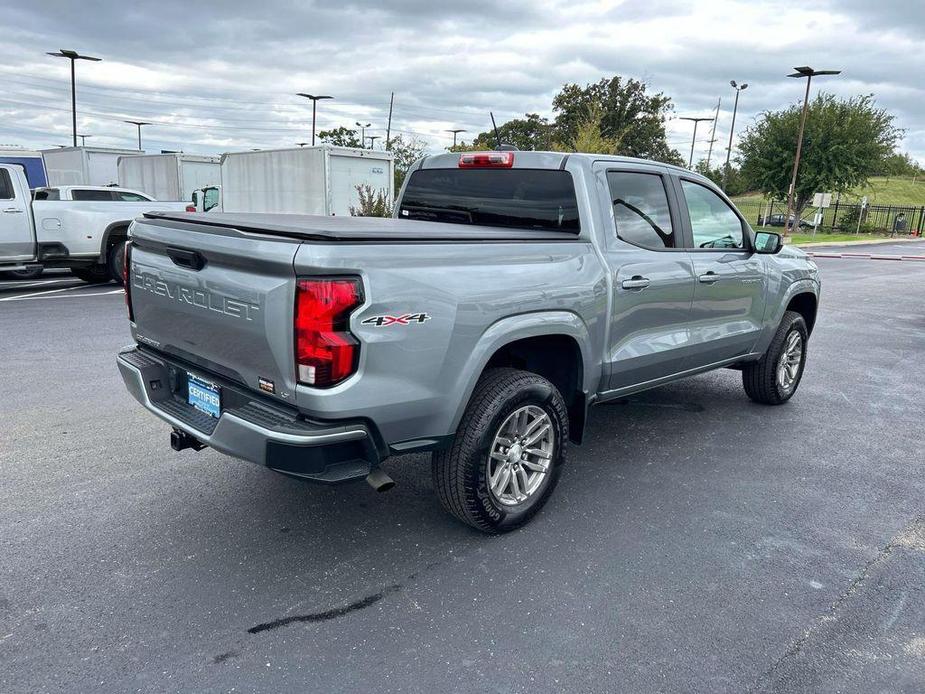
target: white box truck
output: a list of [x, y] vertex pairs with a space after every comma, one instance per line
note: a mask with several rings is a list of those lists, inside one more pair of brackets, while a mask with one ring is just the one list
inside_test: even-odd
[[118, 161], [120, 157], [144, 154], [137, 150], [95, 147], [66, 147], [53, 149], [42, 150], [48, 180], [47, 185], [51, 187], [66, 185], [94, 185], [99, 186], [118, 185]]
[[326, 146], [227, 153], [221, 159], [221, 209], [225, 212], [254, 212], [349, 216], [351, 207], [359, 206], [358, 186], [369, 186], [374, 193], [382, 192], [390, 201], [394, 199], [394, 163], [392, 154], [384, 151]]
[[144, 192], [159, 201], [190, 201], [195, 190], [220, 183], [220, 157], [190, 155], [179, 153], [121, 156], [118, 161], [118, 179], [121, 186]]

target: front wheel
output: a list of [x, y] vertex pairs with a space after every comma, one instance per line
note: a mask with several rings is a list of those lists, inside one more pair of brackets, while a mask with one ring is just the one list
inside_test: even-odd
[[763, 404], [778, 405], [790, 399], [798, 388], [804, 371], [807, 351], [808, 330], [804, 319], [798, 312], [786, 311], [778, 328], [764, 356], [758, 361], [744, 365], [742, 370], [743, 384], [747, 394], [752, 400]]
[[463, 522], [484, 532], [495, 533], [511, 530], [528, 522], [545, 504], [556, 485], [565, 461], [568, 436], [568, 420], [566, 406], [562, 396], [554, 385], [539, 375], [510, 368], [496, 368], [487, 371], [478, 382], [450, 449], [434, 452], [432, 464], [434, 486], [444, 508]]

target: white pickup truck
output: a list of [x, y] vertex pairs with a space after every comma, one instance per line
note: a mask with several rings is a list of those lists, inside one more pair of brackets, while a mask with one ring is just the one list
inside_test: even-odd
[[0, 164], [0, 271], [23, 271], [37, 266], [70, 268], [74, 275], [87, 282], [121, 281], [125, 241], [129, 224], [135, 217], [152, 210], [183, 211], [187, 204], [182, 202], [155, 202], [142, 193], [123, 189], [86, 186], [73, 186], [39, 189], [33, 201], [23, 168], [15, 164]]

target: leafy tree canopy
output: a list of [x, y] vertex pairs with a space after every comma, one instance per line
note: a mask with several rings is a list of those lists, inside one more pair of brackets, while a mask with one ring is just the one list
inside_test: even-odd
[[417, 138], [410, 137], [406, 140], [401, 134], [390, 137], [386, 149], [394, 155], [394, 180], [395, 194], [397, 195], [412, 164], [419, 159], [423, 157], [426, 151], [426, 144]]
[[334, 129], [318, 131], [317, 136], [322, 143], [337, 146], [360, 148], [362, 145], [359, 134], [356, 130], [341, 126]]
[[[841, 100], [830, 94], [821, 94], [809, 104], [795, 196], [796, 216], [800, 214], [816, 192], [844, 192], [865, 182], [894, 150], [901, 133], [893, 124], [894, 117], [876, 106], [870, 94]], [[801, 115], [801, 105], [797, 104], [783, 110], [763, 113], [754, 125], [747, 129], [739, 147], [742, 174], [752, 187], [780, 200], [786, 200], [790, 184]]]

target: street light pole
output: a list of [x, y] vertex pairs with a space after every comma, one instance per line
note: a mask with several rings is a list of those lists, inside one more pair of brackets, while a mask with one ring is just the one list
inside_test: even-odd
[[371, 127], [371, 123], [362, 124], [361, 122], [357, 121], [356, 124], [361, 130], [361, 148], [365, 148], [365, 140], [366, 142], [365, 130], [367, 127]]
[[57, 53], [48, 52], [47, 55], [70, 59], [72, 110], [72, 135], [73, 147], [77, 146], [76, 96], [76, 82], [75, 61], [79, 59], [98, 62], [103, 59], [90, 56], [81, 55], [75, 51], [71, 50], [60, 49]]
[[142, 146], [141, 127], [152, 123], [148, 122], [130, 120], [126, 120], [125, 123], [136, 125], [137, 129], [137, 140], [138, 150], [142, 152]]
[[796, 220], [791, 220], [791, 216], [794, 215], [794, 207], [795, 189], [802, 148], [805, 125], [808, 109], [808, 101], [812, 76], [836, 75], [840, 74], [841, 70], [815, 70], [807, 66], [794, 68], [796, 72], [787, 76], [791, 78], [799, 78], [806, 77], [807, 81], [802, 110], [796, 151], [791, 181], [788, 193], [787, 215], [785, 219], [785, 235], [789, 235], [793, 229], [793, 224]]
[[306, 93], [299, 93], [296, 95], [311, 99], [313, 104], [312, 109], [312, 138], [311, 143], [313, 147], [315, 145], [316, 125], [316, 117], [317, 101], [325, 99], [332, 99], [335, 97], [328, 95], [314, 95]]
[[692, 169], [692, 163], [697, 130], [699, 122], [709, 121], [713, 121], [715, 118], [705, 117], [680, 117], [681, 120], [693, 121], [694, 125], [690, 155], [689, 160], [689, 169]]
[[78, 134], [77, 136], [82, 139], [81, 140], [81, 147], [85, 147], [85, 141], [86, 137], [92, 137], [92, 135], [86, 134]]
[[375, 140], [380, 139], [381, 139], [381, 136], [369, 136], [365, 139], [368, 139], [370, 143], [370, 149], [374, 149], [374, 144]]
[[444, 131], [453, 134], [453, 148], [455, 148], [457, 144], [457, 135], [460, 133], [468, 132], [464, 129], [448, 129]]
[[726, 160], [724, 165], [723, 184], [722, 186], [724, 193], [727, 186], [729, 170], [729, 163], [731, 155], [731, 151], [737, 111], [737, 106], [740, 92], [748, 88], [748, 84], [737, 85], [736, 80], [731, 80], [730, 84], [736, 91], [732, 121], [730, 129]]

